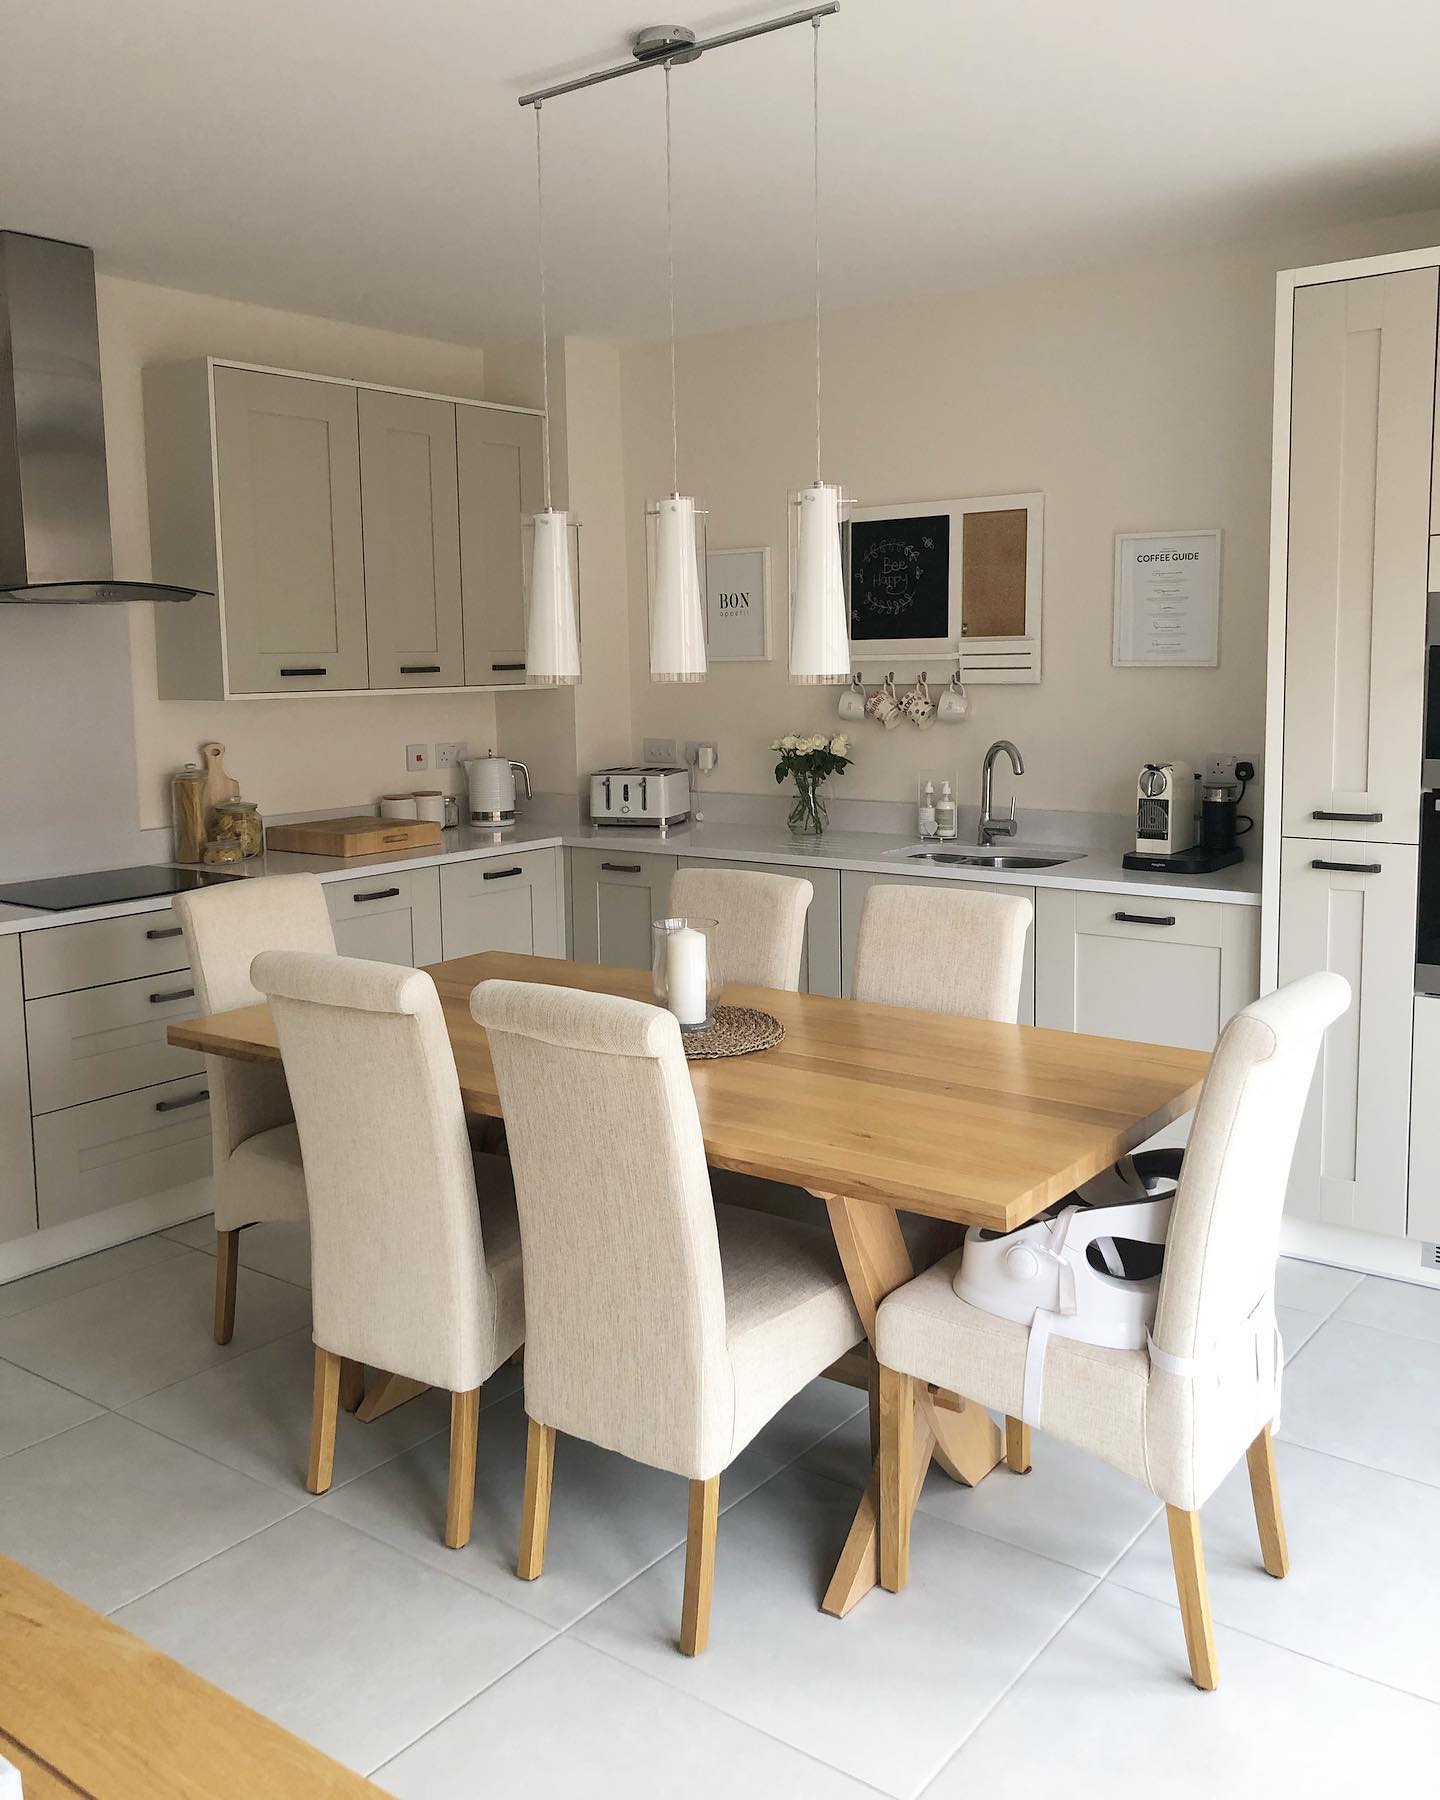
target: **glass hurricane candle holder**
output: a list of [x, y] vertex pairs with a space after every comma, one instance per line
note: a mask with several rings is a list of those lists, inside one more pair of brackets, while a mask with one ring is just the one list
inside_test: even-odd
[[657, 1003], [671, 1012], [684, 1030], [709, 1028], [714, 1022], [715, 1003], [721, 986], [721, 975], [716, 954], [717, 921], [699, 917], [659, 919], [653, 922], [653, 989]]

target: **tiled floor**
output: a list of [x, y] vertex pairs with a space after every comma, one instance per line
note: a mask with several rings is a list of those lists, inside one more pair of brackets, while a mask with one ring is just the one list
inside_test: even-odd
[[868, 1464], [868, 1428], [858, 1394], [822, 1381], [797, 1398], [725, 1476], [711, 1649], [692, 1662], [675, 1651], [685, 1528], [684, 1484], [575, 1442], [561, 1441], [547, 1574], [533, 1585], [512, 1576], [525, 1439], [518, 1369], [506, 1368], [485, 1390], [474, 1541], [460, 1554], [442, 1548], [447, 1413], [428, 1395], [371, 1426], [341, 1418], [334, 1490], [314, 1501], [302, 1489], [311, 1376], [303, 1236], [278, 1226], [246, 1234], [235, 1342], [219, 1351], [208, 1335], [213, 1236], [203, 1222], [0, 1288], [0, 1546], [407, 1800], [570, 1796], [833, 1799], [871, 1794], [953, 1800], [987, 1789], [1114, 1798], [1435, 1793], [1440, 1711], [1440, 1566], [1429, 1552], [1440, 1527], [1440, 1293], [1286, 1263], [1277, 1290], [1289, 1361], [1279, 1462], [1294, 1568], [1283, 1585], [1260, 1570], [1243, 1469], [1203, 1514], [1223, 1686], [1207, 1696], [1189, 1686], [1162, 1519], [1151, 1498], [1095, 1462], [1037, 1435], [1035, 1472], [1021, 1480], [1001, 1470], [972, 1492], [933, 1472], [922, 1497], [907, 1593], [871, 1596], [843, 1623], [816, 1610]]

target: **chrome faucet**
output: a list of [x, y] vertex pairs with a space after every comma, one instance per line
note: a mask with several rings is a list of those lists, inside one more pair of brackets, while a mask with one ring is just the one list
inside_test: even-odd
[[1015, 744], [1009, 740], [997, 740], [987, 749], [982, 766], [982, 778], [977, 841], [979, 845], [989, 847], [999, 836], [1014, 837], [1017, 829], [1015, 801], [1013, 794], [1008, 817], [996, 818], [992, 816], [992, 799], [993, 769], [996, 758], [1003, 751], [1008, 757], [1015, 776], [1023, 775], [1025, 766], [1022, 755]]

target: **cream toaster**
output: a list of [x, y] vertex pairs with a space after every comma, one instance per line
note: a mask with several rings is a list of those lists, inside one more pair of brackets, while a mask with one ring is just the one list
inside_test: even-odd
[[679, 766], [616, 767], [591, 774], [590, 809], [592, 823], [598, 826], [652, 826], [662, 830], [687, 822], [690, 811], [689, 771]]

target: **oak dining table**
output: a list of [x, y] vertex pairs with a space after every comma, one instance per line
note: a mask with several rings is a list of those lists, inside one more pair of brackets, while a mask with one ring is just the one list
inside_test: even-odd
[[[822, 1200], [860, 1319], [873, 1347], [878, 1304], [915, 1273], [899, 1216], [906, 1211], [958, 1225], [1008, 1230], [1021, 1225], [1194, 1107], [1210, 1058], [1202, 1052], [821, 996], [727, 985], [722, 1002], [766, 1010], [784, 1026], [782, 1042], [751, 1055], [689, 1063], [707, 1158], [712, 1167], [793, 1185]], [[475, 985], [494, 978], [543, 983], [652, 1000], [649, 972], [502, 952], [484, 952], [433, 964], [467, 1114], [501, 1120], [503, 1111], [484, 1031], [469, 1016]], [[932, 1458], [954, 1479], [974, 1486], [1004, 1459], [1019, 1471], [1029, 1463], [1028, 1429], [1008, 1421], [1005, 1435], [982, 1407], [943, 1390], [926, 1389], [918, 1402], [914, 1488], [900, 1502], [913, 1508]], [[263, 1063], [280, 1061], [273, 1020], [264, 1004], [171, 1024], [169, 1042], [210, 1055]], [[872, 1473], [821, 1606], [841, 1617], [878, 1582], [879, 1466]], [[368, 1397], [362, 1415], [384, 1409]]]

